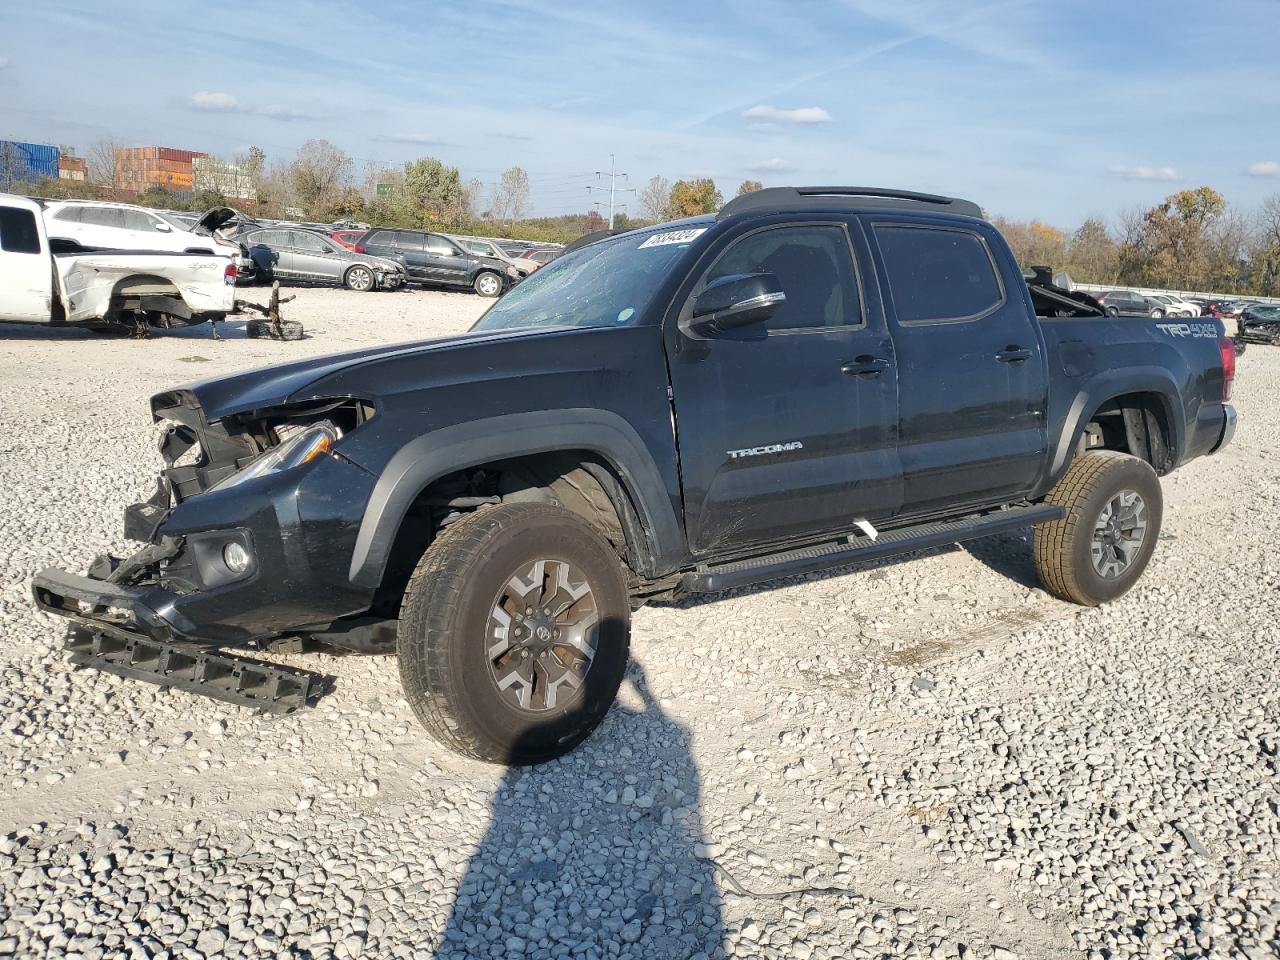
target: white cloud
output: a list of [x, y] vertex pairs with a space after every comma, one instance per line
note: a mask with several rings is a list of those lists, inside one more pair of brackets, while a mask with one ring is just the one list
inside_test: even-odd
[[286, 104], [247, 105], [240, 102], [236, 96], [225, 92], [209, 91], [199, 91], [191, 96], [186, 103], [193, 109], [205, 112], [231, 113], [261, 116], [276, 120], [285, 121], [319, 119], [318, 115], [298, 110]]
[[1258, 177], [1280, 177], [1280, 162], [1274, 161], [1260, 161], [1250, 165], [1247, 169], [1247, 173], [1251, 176]]
[[190, 106], [198, 110], [214, 112], [237, 112], [242, 110], [237, 98], [230, 94], [222, 92], [200, 91], [191, 96], [189, 100]]
[[779, 173], [791, 171], [793, 166], [783, 159], [778, 157], [775, 157], [758, 163], [749, 168], [750, 172], [757, 173]]
[[744, 118], [756, 120], [775, 121], [796, 124], [814, 124], [831, 122], [832, 117], [825, 109], [816, 106], [792, 108], [780, 108], [765, 104], [758, 104], [741, 113]]
[[1174, 168], [1166, 166], [1161, 167], [1139, 166], [1132, 167], [1122, 166], [1112, 166], [1111, 172], [1127, 180], [1174, 182], [1179, 179], [1178, 173]]

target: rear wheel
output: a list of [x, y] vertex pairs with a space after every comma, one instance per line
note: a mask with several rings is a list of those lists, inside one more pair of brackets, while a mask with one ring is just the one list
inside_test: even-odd
[[402, 686], [416, 716], [433, 737], [455, 751], [484, 761], [522, 765], [553, 759], [571, 750], [589, 736], [612, 705], [625, 670], [629, 643], [629, 602], [621, 565], [611, 546], [586, 520], [562, 508], [541, 504], [502, 504], [471, 515], [447, 527], [423, 556], [406, 589], [397, 640]]
[[1115, 317], [1119, 315], [1119, 309], [1113, 306], [1105, 307], [1105, 311], [1106, 315], [1111, 317]]
[[375, 279], [373, 273], [369, 268], [362, 265], [355, 265], [348, 269], [344, 277], [344, 285], [351, 290], [359, 292], [365, 292], [373, 290], [375, 285]]
[[497, 274], [490, 271], [484, 271], [477, 275], [473, 283], [474, 291], [481, 296], [490, 298], [497, 297], [502, 291], [502, 280]]
[[1151, 314], [1152, 318], [1163, 318], [1165, 315], [1165, 311], [1160, 308], [1155, 308]]
[[1078, 455], [1044, 501], [1064, 507], [1065, 516], [1060, 520], [1038, 526], [1034, 534], [1036, 570], [1045, 589], [1059, 598], [1083, 605], [1096, 606], [1127, 593], [1142, 574], [1154, 550], [1162, 521], [1162, 493], [1157, 475], [1147, 462], [1123, 453], [1102, 450]]

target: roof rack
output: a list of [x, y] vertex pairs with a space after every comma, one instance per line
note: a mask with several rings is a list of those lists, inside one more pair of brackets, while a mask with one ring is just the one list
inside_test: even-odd
[[723, 206], [717, 215], [717, 219], [749, 212], [756, 213], [775, 211], [808, 210], [846, 208], [924, 212], [939, 212], [979, 218], [983, 217], [981, 208], [975, 203], [963, 199], [910, 191], [871, 187], [839, 186], [812, 186], [766, 188], [736, 197]]

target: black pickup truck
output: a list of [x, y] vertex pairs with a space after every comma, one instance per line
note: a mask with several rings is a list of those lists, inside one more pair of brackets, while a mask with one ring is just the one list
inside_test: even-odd
[[1054, 288], [1043, 271], [1026, 280], [1006, 244], [970, 201], [872, 188], [771, 188], [738, 198], [711, 215], [605, 238], [569, 252], [499, 299], [466, 335], [305, 360], [170, 390], [152, 399], [154, 418], [169, 423], [161, 448], [166, 464], [153, 497], [125, 510], [125, 535], [146, 545], [130, 558], [100, 557], [85, 577], [50, 568], [33, 582], [37, 604], [72, 621], [67, 644], [74, 662], [275, 711], [301, 706], [318, 691], [317, 676], [228, 651], [326, 646], [398, 653], [404, 692], [424, 726], [445, 745], [487, 761], [530, 763], [563, 754], [587, 737], [611, 705], [626, 666], [631, 611], [650, 600], [705, 593], [1035, 525], [1034, 560], [1048, 592], [1088, 606], [1113, 599], [1132, 587], [1155, 549], [1163, 510], [1158, 476], [1230, 442], [1236, 417], [1228, 402], [1236, 355], [1219, 322], [1109, 318], [1095, 300]]

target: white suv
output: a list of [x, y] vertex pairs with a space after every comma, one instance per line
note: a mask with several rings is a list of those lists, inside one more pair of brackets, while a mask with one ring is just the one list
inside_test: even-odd
[[1175, 295], [1159, 294], [1148, 295], [1148, 299], [1163, 305], [1165, 315], [1171, 317], [1188, 318], [1200, 316], [1200, 307]]
[[[230, 257], [240, 257], [238, 244], [213, 235], [213, 231], [235, 213], [228, 208], [217, 208], [207, 214], [193, 227], [161, 213], [129, 204], [69, 200], [45, 202], [44, 219], [49, 237], [70, 240], [84, 247], [104, 249], [215, 253]], [[227, 214], [211, 226], [206, 221], [219, 219], [214, 214], [222, 211]]]

